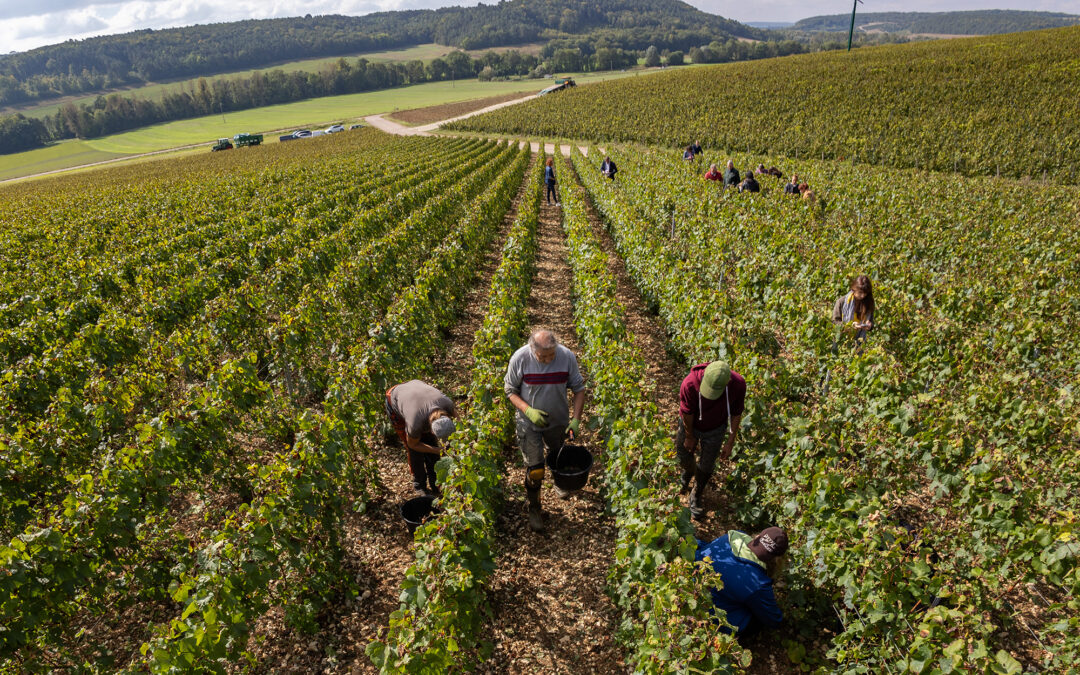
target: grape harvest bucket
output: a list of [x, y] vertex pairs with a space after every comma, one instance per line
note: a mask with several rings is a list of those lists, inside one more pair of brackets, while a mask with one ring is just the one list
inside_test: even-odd
[[431, 496], [421, 496], [409, 500], [403, 503], [400, 508], [400, 513], [406, 524], [410, 535], [424, 522], [440, 513], [438, 508], [432, 507], [435, 497]]
[[552, 472], [555, 485], [562, 490], [570, 491], [581, 489], [586, 485], [593, 462], [593, 457], [590, 451], [581, 445], [564, 445], [557, 452], [549, 455], [547, 465]]

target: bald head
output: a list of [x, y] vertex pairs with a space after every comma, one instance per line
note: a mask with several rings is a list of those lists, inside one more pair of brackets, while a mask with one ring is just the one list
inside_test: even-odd
[[557, 336], [552, 331], [545, 329], [540, 329], [533, 332], [529, 338], [529, 345], [536, 359], [541, 363], [548, 363], [553, 360], [558, 344]]

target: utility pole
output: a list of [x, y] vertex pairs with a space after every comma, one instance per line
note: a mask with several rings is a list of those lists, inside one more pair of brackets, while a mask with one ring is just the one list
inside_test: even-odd
[[853, 34], [857, 4], [861, 3], [863, 0], [854, 0], [853, 4], [853, 8], [850, 25], [849, 32], [849, 37], [847, 51], [851, 50]]

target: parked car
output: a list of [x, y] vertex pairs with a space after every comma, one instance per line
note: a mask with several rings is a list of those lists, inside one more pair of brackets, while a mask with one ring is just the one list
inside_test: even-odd
[[349, 130], [353, 130], [361, 128], [363, 128], [364, 124], [354, 124], [350, 126], [349, 125]]
[[334, 133], [341, 132], [345, 130], [344, 126], [340, 124], [335, 124], [325, 129], [325, 133]]
[[288, 134], [279, 136], [279, 142], [283, 142], [292, 140], [300, 138], [304, 138], [312, 136], [312, 132], [308, 130], [298, 130]]

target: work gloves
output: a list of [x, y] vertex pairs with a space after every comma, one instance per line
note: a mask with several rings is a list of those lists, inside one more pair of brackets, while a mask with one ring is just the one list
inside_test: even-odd
[[548, 415], [545, 411], [532, 407], [528, 407], [523, 414], [535, 425], [542, 428], [548, 426], [549, 422], [548, 419]]
[[580, 420], [576, 418], [572, 418], [569, 423], [568, 428], [575, 436], [577, 435], [580, 422]]

